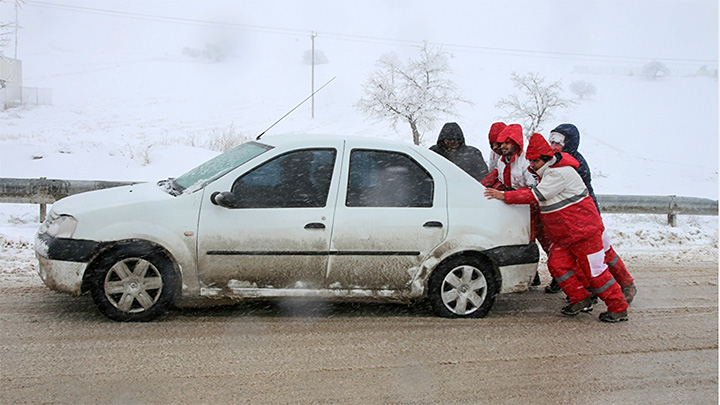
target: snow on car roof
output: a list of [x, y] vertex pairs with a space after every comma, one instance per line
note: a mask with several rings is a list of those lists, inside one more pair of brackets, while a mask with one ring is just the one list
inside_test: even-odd
[[355, 140], [362, 141], [370, 145], [376, 144], [379, 145], [395, 145], [416, 146], [411, 143], [390, 139], [365, 136], [332, 134], [314, 134], [285, 133], [279, 134], [264, 135], [258, 142], [265, 143], [271, 145], [288, 145], [296, 142], [301, 143], [322, 143], [330, 141], [345, 140]]

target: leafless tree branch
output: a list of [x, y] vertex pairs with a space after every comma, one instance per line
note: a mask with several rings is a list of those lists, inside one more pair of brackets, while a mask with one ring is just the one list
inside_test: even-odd
[[524, 129], [525, 136], [528, 137], [542, 128], [542, 124], [553, 117], [556, 110], [566, 108], [575, 103], [571, 100], [562, 98], [560, 94], [562, 90], [560, 81], [545, 84], [545, 79], [536, 73], [527, 73], [521, 76], [514, 72], [511, 75], [514, 87], [520, 90], [524, 97], [522, 100], [517, 94], [512, 94], [506, 98], [501, 99], [496, 103], [496, 107], [505, 110], [506, 114], [503, 119], [512, 121], [519, 120]]
[[376, 121], [388, 121], [394, 126], [401, 122], [407, 122], [411, 128], [414, 144], [419, 145], [423, 138], [422, 132], [428, 130], [441, 117], [456, 115], [456, 105], [461, 102], [470, 103], [459, 95], [459, 90], [447, 76], [451, 73], [448, 62], [449, 54], [441, 49], [424, 45], [419, 48], [419, 55], [402, 64], [394, 53], [384, 55], [377, 61], [378, 68], [370, 74], [363, 87], [364, 96], [354, 105], [360, 112]]

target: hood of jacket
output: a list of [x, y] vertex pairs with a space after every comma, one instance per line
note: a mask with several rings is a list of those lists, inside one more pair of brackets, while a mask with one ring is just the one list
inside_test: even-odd
[[490, 144], [498, 142], [497, 140], [499, 135], [507, 126], [505, 123], [501, 122], [496, 122], [491, 125], [488, 136], [489, 142]]
[[578, 160], [571, 155], [562, 151], [561, 153], [555, 153], [554, 158], [556, 160], [555, 163], [550, 165], [552, 167], [558, 167], [569, 166], [576, 170], [578, 169], [579, 165]]
[[458, 146], [461, 146], [465, 144], [464, 135], [461, 128], [456, 122], [450, 122], [443, 125], [437, 140], [437, 146], [444, 150], [445, 149], [443, 143], [444, 140], [454, 140], [458, 142]]
[[563, 148], [563, 152], [566, 153], [573, 154], [577, 152], [579, 147], [580, 137], [579, 131], [575, 125], [566, 123], [567, 124], [560, 124], [550, 132], [556, 132], [562, 134], [565, 138], [565, 142]]
[[497, 142], [501, 143], [509, 139], [511, 141], [515, 143], [519, 148], [516, 154], [519, 155], [523, 153], [524, 144], [523, 139], [524, 138], [521, 125], [517, 124], [510, 124], [498, 134], [497, 138]]
[[[576, 170], [579, 166], [579, 162], [572, 156], [566, 153], [562, 152], [558, 152], [544, 165], [537, 171], [535, 172], [541, 179], [548, 168], [556, 168], [569, 166]], [[534, 172], [531, 168], [527, 168], [530, 172]]]

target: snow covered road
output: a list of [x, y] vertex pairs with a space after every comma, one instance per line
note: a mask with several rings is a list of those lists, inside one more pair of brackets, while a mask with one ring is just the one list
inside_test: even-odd
[[[674, 252], [651, 255], [630, 253], [624, 256], [640, 291], [630, 310], [630, 322], [607, 325], [596, 320], [605, 305], [597, 304], [593, 313], [570, 318], [561, 316], [558, 309], [565, 304], [562, 294], [550, 295], [537, 288], [527, 293], [500, 296], [487, 318], [475, 320], [450, 320], [438, 318], [422, 306], [408, 307], [402, 305], [261, 303], [171, 312], [158, 322], [134, 324], [113, 323], [98, 313], [89, 297], [74, 298], [47, 290], [36, 278], [10, 277], [4, 272], [0, 292], [0, 350], [3, 354], [0, 388], [2, 402], [121, 403], [469, 403], [492, 402], [583, 403], [716, 403], [718, 399], [718, 292], [717, 255], [694, 258], [691, 264], [682, 259], [688, 255]], [[542, 268], [543, 281], [547, 284], [548, 274]]]

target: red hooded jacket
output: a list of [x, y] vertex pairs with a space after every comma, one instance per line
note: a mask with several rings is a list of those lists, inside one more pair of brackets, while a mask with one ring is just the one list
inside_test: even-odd
[[529, 204], [538, 203], [540, 211], [540, 217], [545, 235], [549, 242], [565, 245], [571, 245], [598, 234], [602, 234], [604, 226], [596, 207], [582, 179], [576, 171], [579, 164], [577, 160], [565, 153], [558, 153], [536, 173], [540, 178], [539, 183], [535, 186], [514, 191], [506, 191], [504, 195], [506, 204]]

